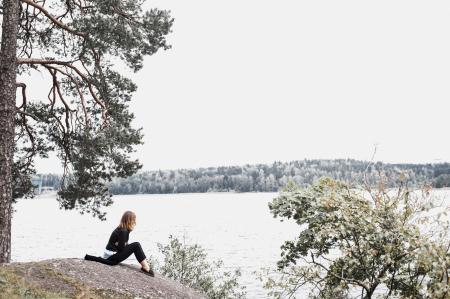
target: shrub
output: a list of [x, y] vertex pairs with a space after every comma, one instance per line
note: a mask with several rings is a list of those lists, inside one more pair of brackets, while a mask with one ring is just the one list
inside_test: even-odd
[[158, 244], [158, 248], [163, 256], [163, 263], [161, 267], [158, 263], [153, 263], [158, 272], [167, 277], [179, 282], [188, 287], [192, 288], [201, 292], [211, 299], [241, 299], [245, 298], [245, 287], [239, 285], [239, 280], [241, 273], [239, 269], [232, 272], [222, 271], [223, 262], [219, 260], [209, 263], [204, 249], [198, 245], [188, 245], [185, 237], [182, 242], [176, 237], [170, 236], [168, 245]]
[[300, 232], [296, 240], [286, 241], [282, 247], [282, 254], [276, 270], [265, 269], [265, 274], [260, 275], [270, 295], [276, 298], [295, 298], [301, 288], [311, 298], [375, 298], [377, 294], [385, 298], [449, 298], [450, 294], [449, 280], [450, 260], [449, 224], [446, 209], [435, 207], [429, 187], [419, 191], [411, 191], [404, 180], [396, 190], [387, 190], [384, 178], [374, 189], [366, 186], [356, 188], [330, 178], [323, 178], [308, 188], [302, 190], [292, 183], [270, 203], [269, 207], [274, 216], [284, 219], [293, 219], [300, 227]]

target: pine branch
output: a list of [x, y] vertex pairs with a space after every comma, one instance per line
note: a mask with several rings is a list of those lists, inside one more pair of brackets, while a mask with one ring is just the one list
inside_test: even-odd
[[105, 105], [98, 97], [94, 91], [93, 86], [91, 82], [87, 76], [80, 71], [77, 67], [73, 65], [73, 62], [69, 61], [62, 61], [47, 59], [22, 58], [18, 58], [17, 61], [18, 64], [42, 65], [44, 66], [47, 65], [60, 65], [65, 66], [75, 71], [82, 79], [88, 86], [88, 88], [92, 96], [97, 104], [98, 104], [106, 111], [107, 109]]
[[37, 9], [41, 12], [58, 27], [72, 34], [85, 38], [87, 37], [87, 33], [78, 32], [75, 30], [66, 25], [53, 16], [42, 6], [31, 0], [20, 0], [20, 1], [29, 5], [32, 6]]
[[[50, 66], [45, 66], [49, 69], [51, 69], [62, 74], [63, 75], [69, 78], [71, 82], [75, 85], [76, 90], [80, 98], [83, 110], [84, 115], [85, 117], [85, 121], [88, 126], [89, 122], [89, 119], [86, 106], [86, 100], [79, 84], [76, 79], [70, 74], [56, 67]], [[104, 114], [104, 112], [102, 109], [102, 113]]]

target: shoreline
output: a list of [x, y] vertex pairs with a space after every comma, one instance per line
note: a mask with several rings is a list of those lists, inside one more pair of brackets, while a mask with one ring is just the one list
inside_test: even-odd
[[[222, 191], [200, 192], [177, 193], [143, 193], [121, 194], [112, 194], [113, 197], [120, 196], [124, 196], [147, 195], [187, 195], [210, 194], [270, 194], [268, 193], [278, 194], [283, 191], [278, 191], [268, 192], [254, 191], [245, 192], [227, 191]], [[58, 191], [54, 191], [50, 192], [46, 192], [39, 194], [35, 195], [35, 198], [55, 196], [57, 192]], [[446, 191], [450, 191], [450, 187], [444, 187], [440, 188], [433, 188], [430, 190]], [[417, 188], [413, 190], [421, 190]], [[388, 188], [390, 190], [394, 188]]]

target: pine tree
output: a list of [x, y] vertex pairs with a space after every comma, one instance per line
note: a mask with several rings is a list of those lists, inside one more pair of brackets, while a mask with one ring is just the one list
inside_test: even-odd
[[[10, 262], [11, 216], [13, 199], [29, 194], [33, 190], [30, 177], [34, 172], [33, 160], [37, 157], [46, 157], [49, 151], [56, 150], [64, 165], [64, 176], [58, 196], [61, 207], [67, 209], [76, 208], [102, 218], [105, 216], [100, 207], [112, 204], [106, 185], [113, 177], [126, 177], [136, 172], [142, 165], [129, 157], [134, 145], [142, 143], [142, 130], [131, 128], [131, 122], [134, 116], [128, 109], [128, 104], [136, 87], [134, 83], [114, 69], [114, 62], [121, 60], [134, 72], [142, 68], [144, 56], [154, 54], [160, 49], [169, 49], [165, 36], [170, 32], [173, 21], [168, 11], [155, 9], [143, 11], [143, 0], [0, 0], [0, 19], [2, 23], [0, 63], [0, 262]], [[50, 87], [47, 99], [28, 100], [26, 82], [17, 82], [17, 74], [32, 74], [40, 71], [48, 75]], [[16, 99], [16, 90], [21, 93]]]

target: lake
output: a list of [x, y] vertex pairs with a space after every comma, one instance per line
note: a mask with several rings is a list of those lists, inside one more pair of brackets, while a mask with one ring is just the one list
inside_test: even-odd
[[[295, 239], [300, 227], [291, 221], [283, 222], [273, 218], [268, 208], [268, 204], [278, 193], [201, 193], [197, 194], [135, 195], [114, 196], [115, 203], [107, 209], [107, 221], [100, 221], [88, 215], [81, 215], [76, 211], [60, 211], [54, 194], [42, 195], [34, 199], [21, 200], [14, 206], [16, 210], [12, 224], [12, 261], [34, 261], [55, 258], [77, 257], [83, 258], [85, 254], [101, 255], [112, 230], [117, 226], [124, 211], [131, 210], [137, 214], [137, 226], [130, 236], [129, 242], [140, 241], [146, 254], [161, 259], [156, 243], [168, 244], [168, 235], [181, 237], [186, 236], [189, 244], [198, 244], [207, 250], [210, 260], [220, 259], [224, 261], [224, 269], [229, 270], [240, 268], [242, 272], [241, 283], [247, 287], [248, 298], [267, 298], [266, 292], [253, 272], [265, 267], [274, 267], [280, 256], [280, 247], [284, 241]], [[440, 198], [445, 206], [449, 206], [450, 190], [434, 190], [435, 195]], [[126, 262], [137, 264], [133, 254]]]
[[[132, 210], [137, 214], [137, 226], [130, 236], [129, 242], [140, 241], [147, 255], [160, 258], [157, 243], [167, 244], [169, 235], [181, 237], [186, 236], [189, 244], [198, 244], [206, 249], [211, 260], [222, 259], [226, 270], [240, 268], [242, 272], [241, 283], [247, 287], [248, 298], [267, 298], [266, 293], [261, 284], [253, 273], [263, 267], [274, 267], [280, 256], [280, 247], [285, 240], [293, 239], [298, 232], [298, 225], [292, 222], [282, 222], [272, 217], [267, 205], [278, 193], [203, 193], [199, 194], [127, 195], [115, 196], [113, 205], [107, 208], [107, 220], [102, 222], [87, 214], [81, 215], [76, 211], [68, 211], [60, 210], [54, 194], [45, 194], [33, 199], [20, 200], [16, 205], [12, 225], [12, 262], [34, 261], [55, 258], [77, 257], [82, 258], [86, 254], [101, 255], [111, 232], [117, 226], [123, 211]], [[126, 262], [136, 263], [133, 254]]]

